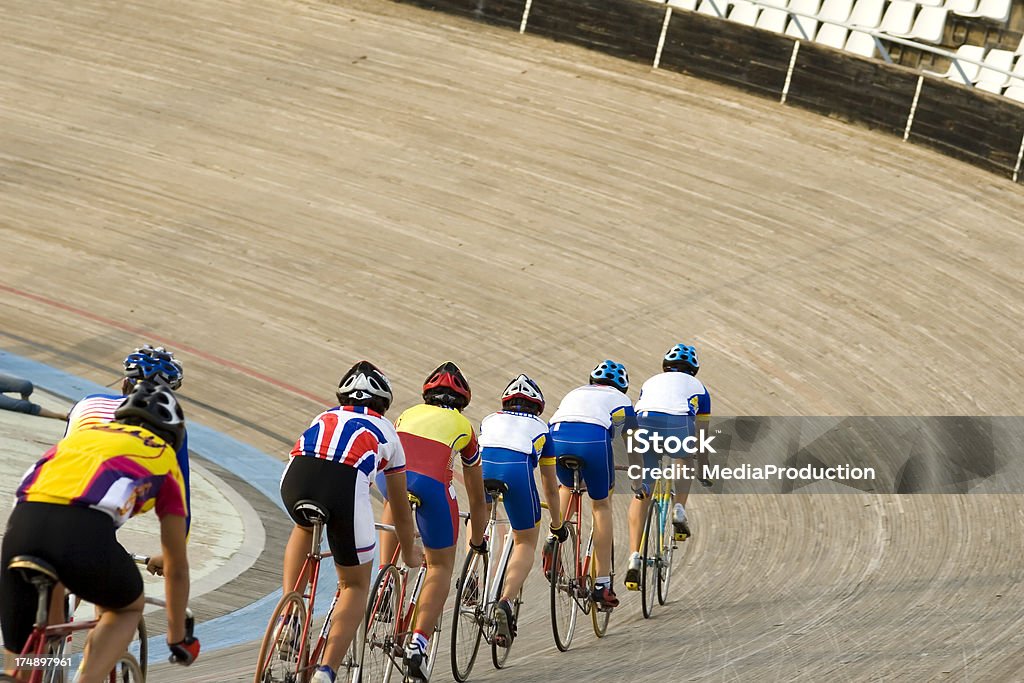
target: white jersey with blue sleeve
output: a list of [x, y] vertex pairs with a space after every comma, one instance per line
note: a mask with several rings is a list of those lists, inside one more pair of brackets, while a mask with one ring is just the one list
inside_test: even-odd
[[673, 371], [661, 373], [650, 378], [643, 384], [636, 405], [636, 413], [654, 412], [672, 415], [711, 415], [711, 401], [709, 393], [701, 381], [686, 373]]
[[487, 457], [486, 448], [500, 448], [522, 453], [529, 458], [532, 464], [537, 464], [545, 454], [545, 448], [548, 444], [548, 424], [538, 417], [527, 413], [511, 411], [499, 411], [486, 416], [481, 423], [478, 442], [483, 454], [483, 459]]
[[585, 385], [569, 392], [563, 399], [555, 413], [550, 420], [551, 424], [566, 422], [577, 422], [593, 424], [609, 429], [613, 436], [625, 428], [634, 428], [636, 424], [635, 412], [632, 403], [626, 394], [613, 387], [604, 385]]

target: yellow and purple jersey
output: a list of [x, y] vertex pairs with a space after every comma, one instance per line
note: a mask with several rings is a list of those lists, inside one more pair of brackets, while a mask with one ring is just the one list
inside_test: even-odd
[[118, 528], [135, 515], [154, 509], [159, 517], [167, 515], [187, 516], [186, 488], [175, 450], [162, 439], [143, 427], [101, 422], [75, 429], [53, 447], [26, 473], [16, 492], [17, 503], [36, 502], [92, 508], [109, 514]]

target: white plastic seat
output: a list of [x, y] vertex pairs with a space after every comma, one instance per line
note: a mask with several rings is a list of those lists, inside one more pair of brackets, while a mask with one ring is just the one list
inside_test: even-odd
[[736, 0], [727, 18], [731, 21], [749, 26], [755, 26], [759, 14], [761, 10], [759, 6], [748, 0]]
[[[1010, 76], [982, 66], [975, 80], [977, 88], [988, 92], [999, 93], [1010, 83]], [[988, 52], [983, 59], [985, 65], [1006, 71], [1010, 71], [1013, 66], [1014, 55], [1013, 51], [996, 49]]]
[[786, 10], [772, 7], [763, 9], [757, 19], [756, 27], [766, 30], [778, 33], [784, 33], [788, 16]]
[[824, 23], [846, 23], [850, 16], [853, 6], [853, 0], [825, 0], [820, 10], [817, 14], [819, 20]]
[[978, 7], [974, 12], [963, 13], [963, 16], [974, 17], [981, 17], [991, 19], [997, 22], [1005, 24], [1009, 18], [1011, 6], [1011, 0], [980, 0]]
[[849, 32], [846, 27], [831, 23], [823, 23], [819, 29], [815, 37], [815, 42], [840, 50], [844, 49]]
[[786, 28], [785, 35], [802, 40], [814, 40], [819, 24], [818, 20], [807, 17], [799, 16], [791, 16]]
[[942, 42], [945, 31], [948, 10], [943, 7], [923, 7], [918, 14], [910, 33], [910, 37], [919, 41], [937, 44]]
[[914, 20], [917, 7], [914, 3], [901, 0], [895, 0], [889, 4], [878, 28], [881, 32], [896, 36], [906, 36], [910, 33]]
[[1016, 101], [1024, 103], [1024, 86], [1018, 85], [1012, 85], [1003, 92], [1003, 96]]
[[730, 3], [726, 0], [701, 0], [697, 8], [698, 13], [721, 18], [726, 18]]
[[957, 14], [964, 15], [969, 14], [977, 9], [978, 0], [946, 0], [946, 1], [944, 6], [950, 11]]
[[885, 0], [856, 0], [848, 23], [865, 28], [877, 28], [881, 21]]
[[[962, 61], [958, 62], [952, 61], [945, 72], [924, 72], [933, 75], [939, 76], [963, 84], [973, 83], [977, 78], [981, 67], [976, 64]], [[985, 53], [984, 46], [968, 45], [962, 45], [955, 52], [956, 57], [981, 61]], [[960, 68], [956, 68], [958, 63]]]
[[859, 31], [851, 31], [844, 48], [848, 52], [861, 56], [873, 59], [876, 55], [877, 47], [874, 38], [869, 34]]
[[683, 9], [691, 11], [697, 10], [698, 0], [668, 0], [668, 4], [674, 7]]

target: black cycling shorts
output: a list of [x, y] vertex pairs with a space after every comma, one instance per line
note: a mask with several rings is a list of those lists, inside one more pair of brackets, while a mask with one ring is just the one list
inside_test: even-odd
[[69, 590], [83, 599], [104, 608], [117, 609], [127, 606], [139, 598], [143, 591], [142, 577], [130, 554], [118, 543], [113, 519], [104, 512], [86, 508], [45, 503], [28, 502], [18, 504], [11, 513], [0, 551], [0, 620], [5, 646], [8, 650], [20, 652], [32, 630], [37, 606], [37, 593], [33, 585], [23, 580], [21, 573], [6, 569], [13, 556], [30, 555], [45, 561], [54, 567], [60, 579]]
[[296, 525], [307, 527], [311, 526], [292, 510], [295, 503], [302, 500], [314, 500], [330, 514], [325, 526], [327, 538], [335, 563], [344, 566], [357, 566], [369, 562], [373, 559], [376, 542], [376, 533], [369, 491], [369, 480], [352, 466], [310, 456], [296, 456], [290, 461], [281, 482], [282, 499]]

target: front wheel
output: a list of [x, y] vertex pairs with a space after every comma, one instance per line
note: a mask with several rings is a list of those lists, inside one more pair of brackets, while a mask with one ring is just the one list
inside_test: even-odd
[[674, 532], [667, 502], [663, 507], [664, 513], [659, 518], [659, 523], [662, 528], [658, 570], [658, 601], [660, 605], [666, 605], [673, 565], [673, 560], [675, 545]]
[[576, 572], [579, 548], [576, 537], [576, 526], [572, 523], [566, 523], [569, 534], [568, 539], [562, 543], [555, 543], [549, 570], [551, 619], [555, 643], [559, 650], [564, 652], [569, 649], [574, 635], [577, 617], [577, 604], [576, 595], [578, 579]]
[[[593, 629], [597, 638], [602, 638], [606, 634], [611, 611], [610, 609], [603, 609], [595, 602], [590, 598], [592, 602], [590, 611], [591, 613]], [[613, 541], [610, 556], [611, 562], [610, 577], [612, 580], [611, 586], [614, 587], [614, 543]], [[591, 585], [596, 585], [596, 563], [591, 559], [590, 567]]]
[[455, 680], [461, 683], [468, 679], [478, 653], [483, 630], [483, 610], [486, 600], [484, 590], [488, 567], [488, 557], [477, 553], [471, 550], [467, 555], [457, 586], [455, 609], [452, 622], [452, 644], [450, 650], [452, 670]]
[[285, 594], [279, 601], [269, 622], [260, 648], [257, 669], [253, 683], [293, 683], [299, 680], [300, 675], [306, 668], [306, 662], [298, 660], [300, 649], [304, 661], [308, 656], [308, 649], [300, 646], [301, 634], [306, 618], [306, 605], [301, 595], [295, 591]]
[[656, 585], [658, 581], [658, 556], [661, 546], [661, 530], [658, 523], [660, 503], [655, 498], [648, 507], [643, 540], [640, 551], [641, 555], [641, 605], [644, 618], [650, 618], [656, 598]]
[[144, 683], [145, 679], [139, 663], [133, 655], [125, 652], [118, 660], [109, 677], [110, 683]]

